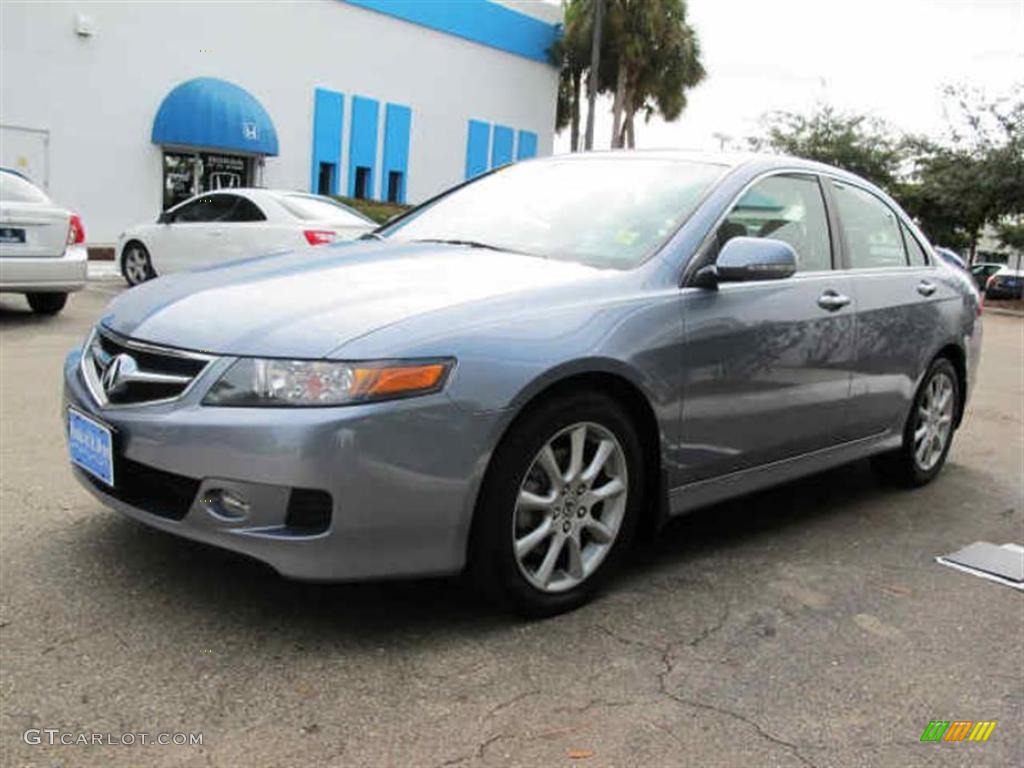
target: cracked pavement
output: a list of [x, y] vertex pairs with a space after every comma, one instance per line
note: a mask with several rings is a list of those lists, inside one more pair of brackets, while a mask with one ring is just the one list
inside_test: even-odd
[[[674, 520], [657, 542], [643, 546], [601, 599], [575, 613], [540, 622], [522, 622], [477, 603], [453, 580], [317, 586], [286, 582], [258, 563], [147, 529], [100, 507], [70, 476], [58, 416], [61, 359], [119, 289], [108, 281], [72, 298], [64, 314], [46, 321], [30, 316], [20, 296], [0, 298], [0, 698], [0, 763], [13, 766], [655, 766], [1014, 766], [1024, 764], [1024, 597], [1015, 591], [935, 564], [933, 558], [977, 540], [1024, 543], [1023, 321], [987, 316], [981, 379], [945, 470], [934, 485], [910, 493], [879, 484], [863, 462]], [[57, 728], [70, 732], [203, 732], [203, 746], [28, 746], [20, 736], [26, 728]], [[985, 744], [921, 744], [918, 738], [932, 719], [997, 719], [998, 726]]]

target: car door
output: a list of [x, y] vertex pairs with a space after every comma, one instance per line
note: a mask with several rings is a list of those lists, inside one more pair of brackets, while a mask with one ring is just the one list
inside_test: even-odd
[[217, 221], [211, 224], [209, 237], [214, 239], [213, 248], [208, 256], [208, 261], [223, 261], [257, 256], [280, 249], [280, 245], [268, 233], [267, 217], [261, 208], [251, 200], [241, 195], [224, 194], [218, 196], [224, 199], [226, 210]]
[[684, 379], [679, 478], [684, 484], [819, 450], [842, 442], [854, 349], [854, 309], [848, 277], [833, 269], [835, 242], [819, 177], [808, 174], [785, 174], [763, 178], [742, 194], [717, 228], [706, 259], [711, 260], [731, 236], [772, 237], [789, 243], [798, 255], [798, 272], [789, 278], [718, 284], [718, 289], [683, 288], [683, 357]]
[[940, 307], [943, 302], [957, 299], [958, 294], [937, 266], [929, 263], [925, 249], [889, 203], [871, 191], [848, 182], [831, 179], [828, 185], [841, 231], [843, 253], [857, 307], [856, 351], [851, 396], [849, 428], [852, 438], [866, 437], [902, 427], [919, 378], [941, 343], [944, 325]]
[[202, 195], [174, 210], [168, 223], [158, 235], [157, 246], [151, 254], [156, 272], [162, 274], [200, 267], [223, 259], [223, 229], [220, 223], [229, 216], [237, 198], [233, 195], [215, 193]]

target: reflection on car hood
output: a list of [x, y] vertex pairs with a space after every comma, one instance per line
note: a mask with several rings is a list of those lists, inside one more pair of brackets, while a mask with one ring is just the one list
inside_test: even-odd
[[161, 278], [125, 292], [111, 304], [101, 322], [116, 333], [159, 344], [229, 355], [256, 355], [318, 358], [350, 340], [383, 327], [440, 309], [505, 295], [599, 278], [609, 272], [578, 264], [510, 253], [436, 244], [394, 244], [383, 242], [358, 242], [243, 260]]

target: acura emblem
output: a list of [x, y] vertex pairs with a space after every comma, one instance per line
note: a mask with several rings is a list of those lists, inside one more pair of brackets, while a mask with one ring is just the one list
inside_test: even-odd
[[102, 383], [104, 391], [109, 395], [114, 393], [121, 387], [129, 382], [138, 369], [136, 362], [130, 355], [121, 353], [113, 357], [102, 376]]

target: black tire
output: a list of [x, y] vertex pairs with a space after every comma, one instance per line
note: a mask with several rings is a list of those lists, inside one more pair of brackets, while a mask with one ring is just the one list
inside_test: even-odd
[[[122, 251], [121, 266], [122, 274], [128, 285], [133, 287], [149, 280], [153, 279], [157, 276], [152, 264], [151, 258], [147, 248], [140, 242], [134, 240], [127, 243]], [[137, 269], [129, 268], [129, 259], [132, 254], [137, 254], [142, 263], [140, 276]]]
[[25, 295], [33, 312], [42, 315], [54, 315], [58, 313], [63, 309], [67, 302], [68, 297], [67, 293], [29, 293]]
[[[576, 608], [591, 599], [620, 563], [633, 538], [644, 499], [644, 479], [643, 452], [635, 427], [626, 410], [610, 397], [594, 391], [582, 391], [545, 400], [520, 416], [504, 437], [494, 454], [478, 500], [470, 546], [468, 575], [474, 586], [495, 602], [531, 617], [550, 616]], [[618, 442], [628, 475], [625, 508], [618, 531], [604, 559], [588, 577], [567, 591], [549, 592], [534, 586], [521, 571], [514, 552], [514, 515], [520, 488], [535, 458], [548, 441], [566, 428], [581, 423], [593, 423], [613, 434]]]
[[[898, 450], [872, 457], [872, 466], [884, 478], [904, 487], [920, 487], [932, 481], [943, 468], [955, 434], [957, 416], [960, 412], [962, 395], [961, 382], [954, 366], [947, 357], [939, 357], [934, 360], [923, 378], [915, 395], [912, 407], [904, 428], [902, 444]], [[914, 431], [919, 427], [918, 415], [928, 388], [937, 376], [946, 376], [953, 387], [952, 420], [949, 433], [937, 462], [929, 468], [922, 468], [915, 455]]]

